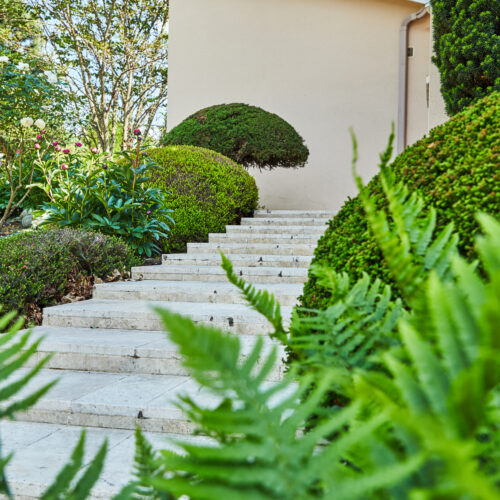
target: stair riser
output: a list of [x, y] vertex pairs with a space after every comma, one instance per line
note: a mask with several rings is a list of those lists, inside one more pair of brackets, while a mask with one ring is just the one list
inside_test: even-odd
[[269, 218], [274, 219], [279, 218], [279, 219], [283, 218], [287, 219], [294, 218], [307, 218], [324, 219], [328, 220], [334, 216], [334, 212], [324, 211], [290, 211], [286, 210], [280, 211], [268, 210], [259, 210], [254, 212], [254, 218]]
[[225, 234], [209, 234], [209, 243], [243, 243], [250, 244], [257, 243], [280, 244], [288, 244], [315, 245], [320, 237], [312, 237], [299, 235], [281, 236], [256, 235], [248, 237], [247, 235]]
[[[44, 315], [43, 326], [71, 327], [82, 328], [126, 329], [133, 330], [145, 330], [160, 331], [164, 329], [162, 323], [155, 314], [147, 317], [131, 318], [116, 317], [106, 318], [79, 316]], [[238, 334], [251, 335], [266, 335], [271, 331], [271, 327], [262, 323], [248, 322], [242, 322], [241, 320], [230, 318], [215, 318], [211, 321], [195, 321], [195, 322], [220, 328], [226, 331]]]
[[271, 226], [275, 225], [288, 226], [314, 226], [321, 227], [326, 230], [328, 218], [287, 218], [283, 217], [279, 218], [268, 218], [260, 217], [258, 218], [241, 218], [241, 226], [262, 226], [264, 227], [269, 225]]
[[[93, 295], [95, 299], [110, 300], [140, 300], [163, 301], [207, 303], [245, 304], [247, 303], [240, 293], [236, 291], [231, 293], [182, 293], [178, 292], [174, 293], [161, 290], [153, 290], [145, 292], [141, 291], [115, 291], [108, 289], [95, 288]], [[293, 306], [297, 304], [297, 295], [283, 295], [277, 294], [276, 297], [282, 306]]]
[[194, 430], [194, 426], [179, 414], [178, 418], [168, 418], [148, 417], [145, 411], [141, 419], [136, 416], [122, 415], [110, 415], [95, 413], [99, 408], [92, 408], [88, 413], [75, 410], [68, 411], [40, 409], [34, 408], [16, 415], [16, 419], [20, 421], [24, 421], [88, 427], [93, 427], [117, 429], [128, 429], [132, 430], [139, 427], [146, 432], [157, 432], [177, 434], [192, 434]]
[[275, 255], [313, 256], [316, 245], [308, 244], [309, 245], [299, 244], [284, 244], [266, 245], [264, 249], [262, 245], [256, 245], [240, 244], [228, 246], [223, 243], [192, 243], [188, 243], [187, 248], [187, 253], [204, 253], [211, 254], [220, 250], [227, 255], [244, 253], [260, 255], [264, 254]]
[[[269, 256], [258, 256], [241, 259], [233, 257], [229, 257], [235, 267], [276, 267], [299, 268], [308, 268], [312, 259], [304, 256], [300, 258], [294, 257], [270, 260]], [[172, 266], [184, 265], [203, 266], [220, 266], [222, 261], [219, 254], [205, 258], [200, 257], [196, 258], [183, 257], [163, 256], [162, 264]]]
[[[133, 272], [131, 277], [135, 280], [159, 280], [180, 281], [223, 282], [227, 282], [227, 276], [222, 274], [205, 274], [201, 273], [197, 274], [180, 274], [161, 272], [139, 272]], [[261, 283], [276, 284], [280, 283], [301, 284], [307, 282], [307, 276], [279, 276], [278, 273], [275, 275], [246, 275], [237, 274], [250, 283]], [[151, 297], [146, 297], [146, 300], [155, 300]]]
[[287, 234], [299, 235], [303, 234], [305, 235], [309, 234], [320, 237], [324, 233], [326, 228], [310, 226], [305, 226], [298, 228], [295, 226], [285, 227], [277, 226], [260, 226], [246, 225], [244, 226], [226, 226], [226, 234], [230, 235], [234, 234], [238, 235], [242, 233], [253, 235], [263, 235], [265, 234], [270, 235], [274, 234], [279, 235], [284, 233]]
[[[60, 352], [46, 351], [41, 349], [25, 364], [27, 368], [33, 367], [42, 359], [49, 354], [53, 354], [51, 358], [44, 368], [63, 370], [74, 370], [92, 372], [119, 373], [129, 374], [132, 373], [154, 375], [188, 376], [189, 372], [182, 366], [180, 355], [173, 351], [169, 357], [156, 358], [150, 357], [118, 356], [103, 354], [95, 354], [71, 352]], [[282, 378], [283, 374], [283, 366], [277, 365], [266, 379], [270, 381], [276, 381]], [[243, 361], [248, 356], [242, 356]]]

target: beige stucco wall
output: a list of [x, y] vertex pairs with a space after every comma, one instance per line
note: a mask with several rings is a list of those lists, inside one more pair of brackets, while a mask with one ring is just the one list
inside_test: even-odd
[[311, 152], [308, 165], [298, 170], [280, 169], [270, 172], [252, 171], [259, 186], [261, 202], [266, 208], [284, 208], [338, 209], [348, 196], [356, 193], [351, 174], [351, 148], [348, 128], [353, 126], [359, 141], [359, 171], [367, 181], [377, 170], [378, 154], [385, 146], [392, 122], [397, 119], [399, 28], [402, 18], [422, 7], [418, 3], [399, 0], [171, 0], [169, 55], [169, 94], [168, 127], [172, 128], [190, 114], [209, 105], [232, 102], [243, 102], [259, 106], [278, 114], [291, 123], [304, 138]]

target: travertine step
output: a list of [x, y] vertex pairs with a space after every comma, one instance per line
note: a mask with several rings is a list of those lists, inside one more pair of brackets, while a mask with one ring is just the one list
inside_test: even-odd
[[224, 243], [228, 242], [233, 243], [238, 243], [253, 244], [258, 243], [291, 244], [308, 244], [315, 245], [321, 235], [301, 234], [292, 234], [286, 233], [277, 235], [261, 233], [252, 234], [250, 233], [233, 234], [221, 233], [209, 233], [209, 243]]
[[[72, 370], [58, 370], [44, 369], [19, 392], [15, 400], [22, 398], [57, 378], [58, 382], [33, 408], [15, 415], [17, 420], [89, 427], [102, 427], [118, 429], [134, 429], [138, 426], [149, 432], [165, 432], [177, 434], [184, 434], [192, 432], [192, 426], [183, 413], [175, 404], [180, 395], [188, 395], [201, 406], [209, 408], [218, 404], [220, 400], [200, 387], [191, 377], [180, 376], [92, 372]], [[20, 369], [14, 379], [20, 378], [27, 373], [27, 369]]]
[[[207, 282], [151, 280], [147, 279], [143, 281], [133, 281], [99, 284], [94, 287], [94, 298], [102, 300], [150, 300], [157, 301], [222, 303], [229, 304], [246, 304], [245, 300], [235, 286], [227, 282]], [[296, 304], [297, 298], [302, 293], [302, 285], [286, 283], [255, 285], [259, 289], [267, 290], [277, 298], [282, 306], [292, 306]]]
[[[72, 451], [79, 439], [83, 427], [32, 422], [2, 421], [0, 425], [0, 431], [2, 438], [2, 451], [5, 455], [15, 452], [6, 468], [9, 484], [16, 500], [39, 498], [54, 480], [57, 474], [68, 462]], [[132, 478], [135, 443], [134, 431], [104, 428], [88, 428], [86, 434], [86, 462], [95, 455], [106, 438], [108, 442], [108, 451], [103, 471], [89, 498], [91, 500], [108, 500], [118, 493]], [[145, 433], [147, 440], [156, 448], [177, 451], [171, 439], [177, 439], [181, 436], [161, 433]], [[182, 436], [183, 440], [207, 444], [211, 442], [208, 438], [200, 436]]]
[[[313, 256], [276, 255], [242, 254], [231, 254], [230, 259], [234, 266], [259, 267], [301, 267], [308, 268]], [[207, 254], [202, 253], [198, 254], [191, 253], [189, 254], [164, 254], [162, 258], [163, 265], [205, 265], [216, 266], [221, 264], [221, 257], [219, 253]]]
[[276, 244], [264, 243], [253, 243], [249, 244], [241, 241], [237, 243], [225, 241], [221, 243], [187, 243], [187, 254], [193, 254], [208, 253], [212, 254], [221, 251], [226, 254], [256, 254], [260, 256], [267, 255], [313, 256], [316, 243], [280, 243]]
[[278, 225], [285, 226], [319, 226], [326, 230], [326, 225], [329, 219], [324, 217], [316, 218], [313, 217], [309, 218], [304, 217], [300, 218], [294, 217], [275, 217], [277, 218], [269, 217], [250, 217], [246, 218], [241, 218], [241, 225], [244, 226], [248, 225], [257, 226]]
[[[30, 366], [47, 354], [53, 355], [46, 368], [24, 388], [19, 397], [59, 376], [60, 382], [29, 411], [17, 416], [26, 422], [2, 422], [4, 454], [14, 450], [15, 456], [8, 466], [9, 479], [18, 500], [38, 497], [66, 462], [83, 426], [88, 427], [88, 456], [93, 455], [104, 438], [109, 437], [110, 447], [103, 474], [91, 497], [102, 500], [112, 498], [130, 478], [134, 448], [133, 430], [138, 425], [146, 431], [174, 433], [187, 439], [208, 440], [202, 437], [190, 437], [193, 427], [174, 402], [180, 394], [187, 394], [203, 406], [211, 407], [221, 402], [209, 393], [200, 389], [193, 379], [187, 376], [176, 348], [163, 331], [163, 324], [152, 307], [158, 306], [190, 317], [196, 322], [215, 326], [239, 336], [242, 343], [241, 359], [248, 356], [258, 337], [273, 330], [266, 319], [248, 306], [237, 289], [226, 281], [219, 252], [223, 251], [232, 260], [235, 270], [246, 280], [274, 294], [280, 300], [285, 326], [289, 323], [293, 306], [301, 292], [317, 242], [326, 229], [332, 211], [302, 210], [258, 210], [253, 218], [243, 218], [240, 226], [227, 226], [227, 233], [209, 235], [209, 243], [188, 243], [188, 253], [165, 255], [160, 266], [134, 268], [133, 276], [142, 280], [95, 285], [93, 300], [52, 307], [44, 309], [43, 327], [36, 327], [34, 334], [45, 336], [38, 353], [30, 362]], [[272, 384], [282, 376], [283, 362], [278, 362], [265, 384]], [[170, 449], [162, 434], [151, 433], [148, 437], [154, 445]], [[264, 336], [266, 353], [276, 344]], [[280, 345], [277, 356], [282, 359], [285, 353]], [[24, 374], [27, 367], [15, 374], [16, 379]]]
[[[152, 308], [154, 306], [168, 309], [174, 312], [190, 317], [193, 321], [221, 328], [227, 331], [249, 335], [256, 335], [267, 334], [270, 330], [269, 324], [264, 317], [246, 305], [236, 304], [200, 303], [179, 302], [117, 301], [92, 299], [92, 300], [56, 306], [44, 309], [43, 326], [51, 326], [85, 328], [100, 328], [142, 330], [163, 330], [163, 325], [157, 314]], [[284, 306], [281, 311], [286, 324], [291, 317], [292, 307]]]
[[332, 211], [312, 210], [258, 210], [254, 212], [254, 217], [257, 218], [263, 217], [266, 218], [324, 218], [328, 219], [333, 217], [336, 214]]
[[[155, 266], [145, 266], [132, 268], [132, 278], [136, 280], [160, 280], [201, 282], [206, 281], [227, 283], [227, 277], [225, 271], [219, 266], [172, 266], [157, 265]], [[235, 267], [234, 269], [236, 274], [251, 283], [304, 283], [307, 279], [307, 269], [303, 268], [275, 267]]]
[[[171, 375], [187, 375], [177, 348], [168, 338], [165, 332], [157, 331], [146, 331], [110, 329], [55, 327], [42, 326], [34, 329], [33, 338], [44, 337], [36, 355], [31, 358], [27, 366], [33, 366], [49, 353], [53, 356], [45, 367], [60, 370], [74, 370], [100, 372]], [[239, 335], [242, 348], [242, 359], [246, 359], [259, 337]], [[279, 360], [285, 356], [284, 348], [264, 336], [264, 352], [269, 353], [272, 347], [277, 346]], [[267, 379], [276, 380], [281, 377], [283, 365], [279, 362]]]
[[268, 225], [251, 225], [232, 226], [226, 226], [226, 234], [229, 235], [244, 233], [250, 235], [259, 235], [264, 234], [271, 235], [275, 234], [280, 235], [284, 233], [292, 235], [298, 235], [302, 234], [307, 235], [320, 236], [324, 234], [326, 227], [320, 226], [303, 226], [297, 225], [284, 227], [278, 224]]

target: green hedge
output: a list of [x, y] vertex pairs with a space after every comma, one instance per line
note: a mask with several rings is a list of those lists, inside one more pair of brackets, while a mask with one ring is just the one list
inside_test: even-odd
[[33, 304], [39, 307], [54, 304], [65, 294], [69, 279], [76, 279], [78, 275], [93, 276], [104, 279], [116, 270], [123, 271], [139, 263], [132, 250], [118, 238], [72, 229], [52, 229], [19, 233], [13, 236], [0, 238], [0, 304], [7, 310], [15, 310], [24, 311], [28, 305]]
[[216, 151], [232, 159], [245, 167], [255, 167], [271, 169], [278, 167], [303, 167], [308, 159], [309, 152], [302, 138], [290, 124], [275, 114], [270, 113], [260, 108], [239, 103], [212, 106], [201, 110], [190, 116], [169, 132], [162, 140], [163, 145], [189, 145], [201, 147]]
[[254, 178], [240, 165], [220, 154], [206, 149], [188, 146], [170, 146], [163, 148], [150, 149], [146, 154], [161, 167], [151, 172], [150, 184], [167, 192], [167, 205], [174, 210], [172, 216], [175, 222], [171, 227], [168, 239], [164, 241], [164, 250], [170, 252], [180, 252], [185, 250], [187, 242], [201, 242], [206, 241], [210, 232], [223, 232], [226, 225], [238, 223], [242, 217], [251, 215], [257, 207], [258, 192]]
[[[397, 180], [404, 180], [409, 189], [417, 190], [429, 206], [434, 206], [438, 212], [438, 229], [452, 221], [461, 240], [461, 252], [470, 259], [474, 258], [473, 240], [478, 231], [478, 226], [473, 214], [481, 210], [498, 216], [500, 212], [500, 93], [493, 93], [455, 116], [444, 124], [434, 129], [425, 137], [399, 155], [392, 165]], [[340, 272], [348, 272], [355, 280], [365, 272], [390, 282], [387, 271], [375, 242], [368, 233], [364, 212], [360, 199], [356, 197], [347, 201], [339, 212], [329, 223], [329, 227], [319, 242], [312, 264], [325, 264]], [[316, 278], [312, 274], [304, 289], [302, 304], [307, 307], [326, 307], [330, 301], [330, 294], [318, 285]], [[367, 187], [380, 208], [384, 202], [378, 176], [374, 176]]]
[[500, 90], [500, 2], [496, 0], [431, 0], [433, 17], [435, 60], [441, 75], [441, 89], [446, 105], [449, 115], [457, 113], [473, 102], [491, 93]]

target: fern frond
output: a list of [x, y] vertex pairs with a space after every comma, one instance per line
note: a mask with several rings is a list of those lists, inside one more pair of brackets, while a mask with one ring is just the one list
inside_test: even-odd
[[357, 145], [353, 132], [353, 169], [354, 177], [360, 191], [360, 198], [364, 207], [369, 228], [381, 251], [392, 278], [397, 285], [407, 304], [411, 303], [414, 297], [419, 295], [420, 290], [431, 270], [437, 273], [442, 279], [451, 279], [451, 262], [457, 254], [458, 237], [454, 232], [451, 224], [444, 228], [438, 235], [434, 235], [436, 224], [436, 213], [433, 208], [426, 214], [424, 200], [416, 193], [411, 194], [404, 184], [395, 182], [394, 175], [387, 165], [394, 138], [394, 127], [386, 150], [381, 156], [379, 177], [387, 202], [387, 210], [381, 210], [376, 206], [364, 187], [362, 180], [356, 172]]
[[89, 496], [91, 490], [97, 481], [104, 465], [104, 461], [107, 451], [107, 440], [105, 440], [95, 456], [85, 468], [80, 478], [76, 479], [83, 470], [85, 446], [86, 434], [83, 430], [78, 442], [71, 455], [70, 460], [61, 470], [54, 481], [41, 496], [41, 500], [84, 500]]
[[175, 498], [168, 493], [155, 491], [151, 485], [154, 480], [163, 476], [164, 471], [164, 467], [159, 455], [146, 438], [139, 427], [135, 430], [135, 439], [136, 447], [134, 461], [134, 474], [136, 481], [129, 485], [131, 498], [138, 499], [142, 499], [147, 498], [153, 500], [175, 500]]
[[305, 368], [330, 366], [341, 367], [350, 370], [355, 367], [366, 368], [378, 363], [379, 354], [397, 343], [395, 332], [398, 319], [405, 313], [400, 299], [393, 300], [390, 287], [377, 280], [372, 281], [366, 273], [355, 284], [351, 284], [349, 276], [344, 273], [336, 273], [334, 270], [313, 265], [311, 271], [331, 294], [334, 304], [323, 311], [305, 311], [307, 315], [293, 315], [290, 329], [290, 343], [289, 347], [298, 363]]
[[238, 277], [235, 273], [231, 262], [221, 251], [222, 267], [225, 270], [228, 280], [239, 289], [242, 295], [251, 307], [264, 316], [270, 323], [275, 330], [269, 336], [274, 337], [280, 341], [285, 345], [287, 344], [287, 334], [283, 324], [280, 305], [274, 296], [266, 290], [259, 290], [250, 284], [246, 283], [243, 279]]

